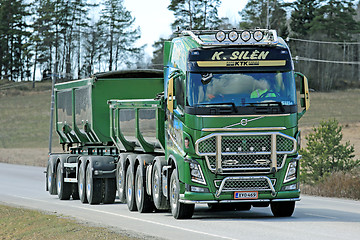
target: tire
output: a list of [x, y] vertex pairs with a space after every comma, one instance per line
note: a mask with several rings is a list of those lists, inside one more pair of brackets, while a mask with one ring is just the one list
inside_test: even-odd
[[56, 179], [56, 175], [53, 171], [51, 164], [49, 164], [48, 163], [46, 176], [47, 180], [47, 188], [51, 196], [52, 195], [57, 195]]
[[108, 178], [104, 179], [104, 196], [103, 203], [106, 204], [111, 204], [115, 202], [116, 192], [116, 182], [115, 178]]
[[86, 194], [86, 177], [85, 162], [81, 162], [79, 169], [78, 176], [78, 192], [80, 200], [83, 203], [88, 203], [87, 197]]
[[170, 184], [170, 206], [172, 214], [175, 219], [187, 219], [192, 217], [194, 210], [194, 204], [187, 204], [181, 203], [179, 202], [180, 188], [179, 180], [177, 171], [175, 168], [171, 175]]
[[72, 192], [72, 186], [69, 184], [71, 183], [65, 183], [64, 180], [64, 176], [62, 172], [61, 171], [61, 164], [60, 162], [57, 166], [56, 180], [57, 190], [57, 194], [59, 199], [62, 200], [69, 200]]
[[136, 201], [135, 203], [135, 198], [134, 179], [134, 174], [132, 166], [130, 165], [127, 170], [126, 173], [126, 184], [125, 182], [126, 188], [126, 200], [129, 211], [135, 211], [137, 210]]
[[126, 186], [125, 183], [126, 183], [125, 161], [128, 154], [120, 154], [119, 162], [117, 164], [116, 177], [116, 181], [118, 193], [118, 195], [120, 202], [125, 203], [126, 203], [126, 194], [125, 190]]
[[102, 179], [99, 179], [93, 178], [91, 167], [91, 165], [89, 162], [86, 168], [86, 196], [89, 203], [90, 204], [97, 204], [101, 203], [103, 194], [102, 187]]
[[166, 198], [163, 193], [162, 178], [161, 176], [162, 172], [162, 166], [161, 161], [159, 158], [155, 163], [152, 170], [151, 186], [151, 190], [153, 199], [154, 206], [155, 204], [156, 209], [161, 210], [166, 210], [170, 209], [169, 202]]
[[154, 205], [150, 196], [147, 194], [145, 186], [146, 186], [145, 181], [143, 167], [139, 164], [136, 171], [135, 180], [135, 199], [138, 212], [143, 213], [148, 213], [153, 211], [154, 209]]
[[289, 201], [287, 202], [272, 202], [271, 205], [271, 210], [274, 216], [277, 217], [288, 217], [292, 216], [293, 213], [295, 208], [295, 201]]

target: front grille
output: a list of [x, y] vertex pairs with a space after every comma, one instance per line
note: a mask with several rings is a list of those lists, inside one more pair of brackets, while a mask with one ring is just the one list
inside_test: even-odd
[[[265, 155], [222, 155], [222, 168], [233, 171], [239, 170], [240, 171], [245, 169], [254, 171], [259, 170], [266, 170], [270, 169], [271, 165], [271, 154]], [[216, 171], [216, 156], [206, 156], [207, 163], [211, 171]], [[277, 157], [277, 168], [281, 168], [284, 162], [286, 155], [284, 154], [278, 154]]]
[[[222, 180], [215, 181], [215, 185], [218, 190], [216, 195], [218, 196], [223, 192], [245, 191], [268, 191], [275, 192], [274, 186], [276, 182], [272, 182], [268, 177], [262, 176], [258, 176], [260, 177], [227, 177]], [[219, 185], [220, 182], [220, 187]]]
[[[269, 171], [273, 166], [273, 159], [276, 159], [276, 168], [282, 168], [287, 155], [296, 152], [296, 140], [293, 138], [281, 133], [214, 133], [198, 140], [195, 145], [197, 154], [201, 156], [205, 156], [209, 169], [214, 172], [254, 171]], [[220, 151], [216, 150], [218, 145]], [[273, 147], [275, 150], [271, 151]]]
[[227, 181], [226, 181], [223, 187], [223, 191], [237, 191], [254, 190], [261, 191], [270, 190], [270, 188], [269, 183], [265, 180], [267, 179], [249, 180], [232, 179]]

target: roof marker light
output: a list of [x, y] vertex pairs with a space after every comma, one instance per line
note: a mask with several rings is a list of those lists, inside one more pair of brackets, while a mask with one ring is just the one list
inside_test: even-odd
[[226, 37], [226, 33], [223, 31], [218, 31], [215, 35], [216, 40], [218, 40], [220, 42], [224, 41]]
[[228, 37], [230, 41], [235, 42], [239, 37], [238, 31], [237, 33], [235, 30], [231, 30], [233, 31], [229, 32]]
[[245, 42], [249, 41], [251, 37], [251, 33], [250, 32], [246, 30], [247, 31], [242, 31], [240, 35], [241, 39]]
[[256, 30], [253, 34], [253, 38], [258, 42], [262, 40], [264, 36], [264, 33], [262, 31], [258, 30]]

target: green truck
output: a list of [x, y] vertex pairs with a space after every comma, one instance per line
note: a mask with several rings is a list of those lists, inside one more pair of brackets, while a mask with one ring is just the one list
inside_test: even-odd
[[[279, 217], [292, 216], [296, 201], [300, 201], [299, 176], [299, 161], [300, 131], [297, 123], [309, 107], [309, 93], [307, 79], [302, 73], [295, 73], [290, 51], [284, 40], [273, 30], [262, 29], [246, 30], [223, 30], [182, 31], [173, 41], [164, 42], [164, 70], [127, 70], [94, 74], [91, 78], [56, 84], [54, 89], [55, 109], [55, 125], [64, 153], [50, 153], [46, 173], [46, 190], [62, 199], [80, 199], [82, 203], [97, 204], [114, 202], [117, 195], [119, 201], [126, 203], [130, 211], [149, 212], [157, 210], [170, 210], [176, 219], [192, 218], [195, 204], [206, 204], [211, 208], [234, 210], [249, 210], [253, 207], [270, 207], [274, 216]], [[299, 78], [298, 84], [300, 88], [297, 95], [295, 77]]]

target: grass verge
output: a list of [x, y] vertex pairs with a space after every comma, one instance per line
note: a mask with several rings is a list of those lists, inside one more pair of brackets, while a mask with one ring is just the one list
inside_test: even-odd
[[343, 198], [354, 199], [360, 200], [360, 168], [357, 169], [350, 172], [335, 172], [330, 175], [323, 178], [320, 182], [313, 185], [302, 185], [301, 188], [302, 193], [318, 196]]
[[60, 216], [47, 214], [32, 210], [7, 206], [5, 205], [0, 205], [0, 239], [4, 240], [11, 239], [32, 239], [36, 240], [45, 239], [86, 239], [90, 240], [105, 239], [133, 240], [138, 238], [128, 237], [105, 228], [86, 226], [79, 223], [74, 220]]

